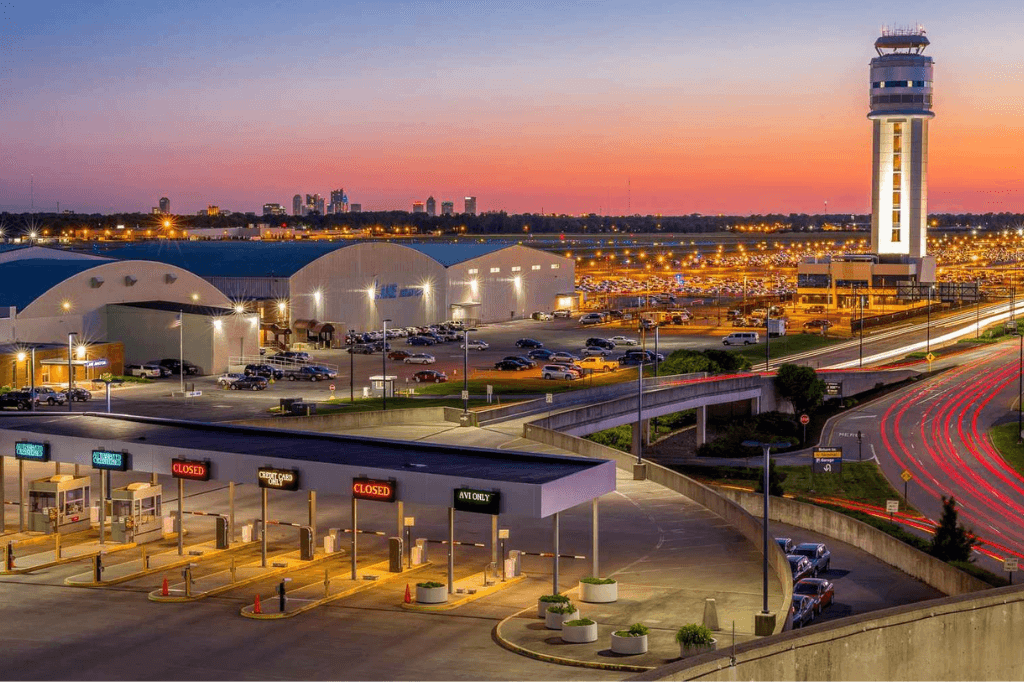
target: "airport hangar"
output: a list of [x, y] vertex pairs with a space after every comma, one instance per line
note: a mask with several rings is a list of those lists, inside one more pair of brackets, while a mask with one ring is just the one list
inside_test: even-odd
[[533, 312], [575, 307], [575, 260], [520, 245], [473, 242], [422, 243], [303, 241], [277, 242], [245, 241], [158, 241], [130, 245], [104, 253], [115, 258], [164, 262], [187, 270], [210, 282], [234, 302], [259, 313], [262, 345], [280, 345], [298, 341], [311, 341], [336, 347], [343, 344], [346, 330], [379, 330], [385, 318], [394, 326], [423, 326], [455, 318], [473, 324], [529, 317]]
[[113, 260], [84, 253], [39, 247], [0, 249], [3, 277], [0, 281], [0, 385], [21, 386], [68, 383], [69, 348], [74, 347], [70, 364], [76, 382], [94, 380], [104, 373], [122, 374], [125, 363], [142, 363], [163, 358], [177, 358], [183, 348], [185, 359], [199, 366], [203, 374], [225, 369], [230, 355], [258, 355], [258, 318], [254, 313], [238, 314], [228, 297], [207, 281], [182, 268], [165, 263], [133, 260]]

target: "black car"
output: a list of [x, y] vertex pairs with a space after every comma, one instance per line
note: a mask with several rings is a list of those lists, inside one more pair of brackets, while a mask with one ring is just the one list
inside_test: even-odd
[[247, 376], [258, 376], [266, 378], [281, 379], [283, 376], [283, 371], [266, 364], [250, 364], [245, 366], [244, 373]]
[[552, 351], [547, 349], [540, 348], [529, 351], [527, 355], [530, 359], [540, 361], [546, 361], [555, 353]]
[[319, 365], [313, 365], [309, 368], [321, 374], [323, 379], [334, 379], [338, 376], [336, 372], [326, 367]]
[[792, 597], [792, 606], [791, 610], [792, 618], [792, 628], [801, 627], [806, 625], [813, 621], [815, 613], [815, 600], [810, 596], [794, 594]]
[[524, 338], [516, 341], [515, 343], [516, 347], [521, 348], [525, 348], [536, 349], [543, 348], [543, 343], [537, 340], [528, 338]]
[[147, 365], [154, 366], [159, 368], [161, 378], [168, 377], [172, 375], [173, 373], [170, 367], [164, 366], [160, 364], [160, 361], [153, 360], [143, 364]]
[[[90, 400], [92, 397], [92, 393], [88, 390], [76, 387], [71, 388], [71, 397], [72, 401], [84, 402]], [[67, 388], [62, 391], [66, 397], [67, 395]]]
[[506, 371], [518, 371], [527, 369], [527, 366], [518, 360], [503, 359], [495, 364], [495, 369]]
[[0, 409], [13, 407], [19, 410], [28, 410], [32, 409], [32, 394], [27, 391], [8, 391], [10, 392], [0, 394]]
[[350, 347], [346, 351], [351, 354], [373, 354], [375, 351], [373, 346], [368, 344], [358, 344]]
[[815, 576], [828, 571], [830, 567], [831, 554], [824, 543], [800, 543], [793, 549], [792, 554], [807, 557], [813, 567], [813, 572]]
[[300, 351], [284, 351], [272, 356], [276, 359], [281, 360], [302, 361], [306, 361], [310, 360], [310, 356], [308, 352]]
[[814, 568], [810, 561], [805, 557], [800, 555], [787, 555], [787, 559], [790, 565], [793, 576], [793, 580], [794, 584], [803, 579], [813, 577], [814, 573]]
[[261, 376], [251, 375], [240, 378], [227, 386], [233, 390], [249, 390], [255, 391], [267, 389], [268, 384], [267, 379]]
[[590, 347], [597, 347], [612, 351], [615, 347], [615, 343], [607, 339], [596, 337], [592, 337], [586, 340], [585, 346]]
[[432, 338], [420, 335], [422, 336], [417, 336], [409, 337], [406, 343], [412, 346], [432, 346], [436, 344], [436, 340]]
[[608, 315], [612, 318], [617, 319], [623, 319], [624, 315], [623, 311], [614, 309], [608, 311]]
[[517, 361], [524, 365], [528, 368], [532, 368], [537, 366], [537, 362], [533, 360], [526, 357], [520, 356], [506, 356], [503, 360], [510, 360]]
[[193, 364], [187, 361], [179, 361], [178, 359], [170, 358], [166, 358], [159, 361], [159, 366], [169, 368], [173, 374], [181, 374], [182, 368], [183, 366], [185, 375], [199, 375], [199, 368]]

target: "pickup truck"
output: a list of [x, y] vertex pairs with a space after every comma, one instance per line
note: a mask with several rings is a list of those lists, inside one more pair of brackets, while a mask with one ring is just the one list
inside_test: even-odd
[[589, 356], [582, 359], [577, 363], [580, 367], [594, 371], [606, 371], [615, 372], [619, 367], [619, 362], [615, 360], [611, 360], [598, 356]]
[[304, 380], [315, 382], [326, 378], [324, 374], [312, 367], [308, 366], [303, 366], [295, 369], [288, 369], [284, 370], [283, 377], [291, 381]]
[[0, 409], [5, 409], [11, 407], [21, 410], [29, 410], [32, 406], [32, 396], [30, 392], [26, 391], [10, 391], [0, 395]]

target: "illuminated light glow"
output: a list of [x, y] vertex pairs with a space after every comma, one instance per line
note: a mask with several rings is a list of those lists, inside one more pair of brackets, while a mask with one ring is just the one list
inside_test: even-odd
[[26, 353], [23, 351], [21, 351], [17, 353], [17, 360], [18, 362], [22, 362], [26, 360]]
[[191, 299], [194, 301], [198, 301], [199, 299], [199, 295], [198, 293], [194, 293], [191, 295]]
[[375, 296], [375, 289], [372, 285], [366, 289], [366, 293], [368, 298], [373, 299]]
[[514, 280], [514, 284], [517, 289], [522, 287], [522, 280], [521, 276], [515, 276], [513, 282]]
[[87, 347], [84, 345], [78, 345], [76, 348], [76, 357], [79, 359], [85, 359], [87, 350]]
[[214, 319], [212, 322], [214, 329], [218, 331], [222, 330], [223, 325], [222, 320], [218, 319]]
[[280, 313], [284, 313], [287, 307], [285, 302], [279, 302], [277, 308], [278, 306], [278, 310]]
[[318, 305], [321, 301], [322, 297], [322, 292], [319, 290], [315, 290], [313, 293], [314, 300]]
[[61, 304], [62, 309], [65, 311], [70, 311], [71, 307], [71, 305], [70, 301], [63, 301]]
[[240, 304], [235, 304], [234, 309], [235, 313], [240, 314], [245, 312], [245, 308], [244, 305]]

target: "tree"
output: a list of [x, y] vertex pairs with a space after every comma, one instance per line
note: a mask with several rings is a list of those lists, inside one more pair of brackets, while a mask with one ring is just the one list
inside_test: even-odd
[[804, 412], [820, 404], [825, 393], [825, 382], [817, 378], [815, 370], [811, 367], [788, 364], [783, 364], [778, 369], [774, 382], [776, 390], [780, 396], [791, 403], [797, 412]]
[[951, 495], [948, 499], [943, 495], [942, 500], [943, 508], [939, 523], [929, 549], [930, 554], [944, 561], [957, 561], [970, 562], [974, 560], [972, 551], [977, 542], [973, 531], [958, 523], [958, 515], [955, 498]]

